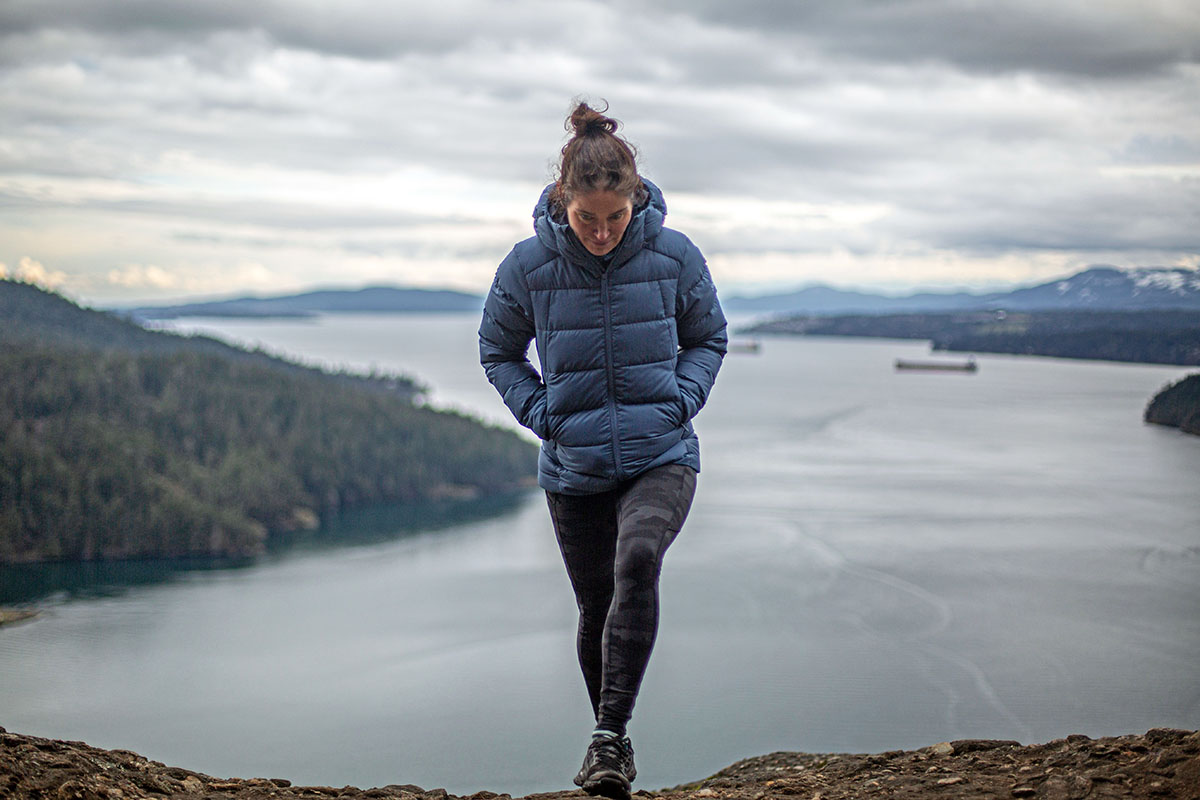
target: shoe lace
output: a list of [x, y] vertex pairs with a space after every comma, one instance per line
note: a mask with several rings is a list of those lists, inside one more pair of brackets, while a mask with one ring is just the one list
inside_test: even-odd
[[596, 764], [609, 768], [621, 770], [625, 770], [629, 758], [632, 754], [632, 749], [626, 737], [606, 737], [596, 739], [593, 744], [594, 752], [594, 760]]

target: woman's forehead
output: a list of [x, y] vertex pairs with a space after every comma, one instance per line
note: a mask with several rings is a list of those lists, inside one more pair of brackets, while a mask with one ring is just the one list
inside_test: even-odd
[[599, 190], [577, 195], [568, 203], [568, 209], [578, 212], [589, 213], [598, 216], [607, 216], [622, 210], [630, 209], [632, 205], [630, 198], [623, 194], [607, 190]]

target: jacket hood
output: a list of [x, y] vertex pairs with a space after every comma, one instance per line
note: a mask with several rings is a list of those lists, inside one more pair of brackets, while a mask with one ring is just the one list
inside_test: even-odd
[[[551, 201], [550, 196], [556, 184], [550, 183], [543, 191], [533, 211], [534, 229], [538, 239], [547, 248], [562, 255], [572, 262], [595, 271], [603, 269], [603, 260], [588, 251], [570, 229], [563, 209]], [[634, 209], [633, 215], [620, 243], [611, 253], [609, 264], [614, 268], [626, 262], [662, 231], [666, 212], [666, 204], [661, 192], [651, 181], [642, 178], [647, 195], [646, 201]]]

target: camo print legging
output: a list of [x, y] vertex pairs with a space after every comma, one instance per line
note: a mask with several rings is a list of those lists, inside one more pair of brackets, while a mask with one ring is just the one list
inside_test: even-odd
[[691, 505], [696, 485], [696, 471], [684, 465], [669, 465], [648, 471], [606, 493], [578, 496], [547, 492], [550, 514], [579, 609], [577, 643], [579, 660], [599, 728], [624, 735], [655, 640], [659, 619], [658, 584], [664, 554], [682, 527]]

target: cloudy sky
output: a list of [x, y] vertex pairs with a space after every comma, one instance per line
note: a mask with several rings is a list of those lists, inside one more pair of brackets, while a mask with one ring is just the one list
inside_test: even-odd
[[775, 289], [814, 282], [897, 291], [915, 287], [990, 287], [1052, 279], [1092, 264], [1200, 266], [1200, 4], [1192, 0], [930, 0], [823, 2], [447, 0], [413, 3], [396, 0], [0, 0], [0, 270], [99, 305], [387, 283], [483, 290], [513, 242], [530, 234], [530, 211], [564, 139], [562, 123], [574, 95], [605, 99], [641, 153], [641, 170], [665, 190], [670, 223], [701, 245], [722, 292]]

